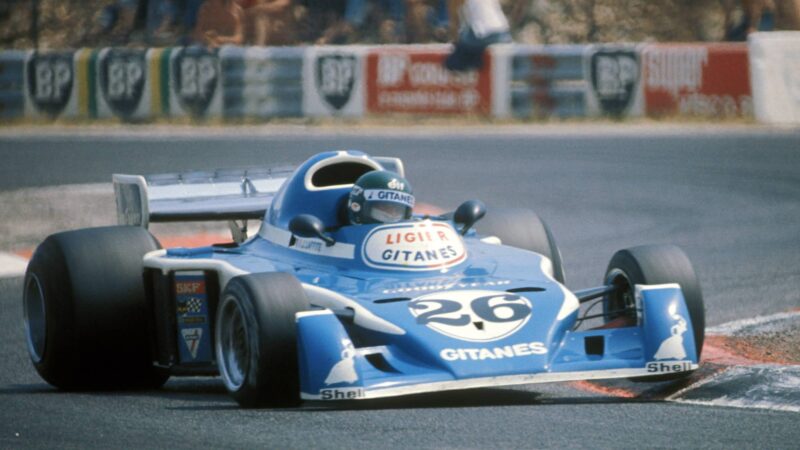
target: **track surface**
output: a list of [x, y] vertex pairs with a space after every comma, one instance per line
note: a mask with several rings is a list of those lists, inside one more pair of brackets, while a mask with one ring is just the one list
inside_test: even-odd
[[[144, 173], [295, 162], [324, 149], [352, 148], [401, 157], [419, 200], [451, 208], [468, 198], [480, 198], [490, 205], [528, 206], [536, 210], [552, 227], [564, 256], [568, 286], [575, 289], [597, 284], [613, 251], [642, 243], [676, 243], [685, 249], [696, 266], [704, 290], [709, 326], [741, 318], [786, 311], [800, 305], [800, 133], [743, 131], [731, 132], [696, 132], [553, 133], [467, 134], [463, 132], [414, 135], [304, 132], [270, 136], [224, 135], [203, 137], [0, 137], [0, 191], [39, 186], [108, 181], [112, 172]], [[21, 279], [0, 280], [0, 447], [250, 447], [256, 445], [280, 448], [427, 447], [733, 447], [792, 448], [800, 439], [797, 413], [708, 407], [621, 399], [582, 392], [567, 385], [537, 385], [516, 389], [488, 389], [346, 405], [310, 404], [295, 410], [238, 410], [217, 379], [172, 379], [162, 391], [114, 393], [60, 393], [40, 380], [27, 359], [21, 327]]]

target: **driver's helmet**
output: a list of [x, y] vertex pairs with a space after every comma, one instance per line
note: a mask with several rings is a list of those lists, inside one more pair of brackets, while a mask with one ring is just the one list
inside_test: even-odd
[[382, 170], [376, 170], [364, 174], [355, 182], [350, 193], [347, 205], [348, 217], [351, 224], [392, 223], [410, 218], [415, 201], [411, 187], [407, 180], [395, 173]]

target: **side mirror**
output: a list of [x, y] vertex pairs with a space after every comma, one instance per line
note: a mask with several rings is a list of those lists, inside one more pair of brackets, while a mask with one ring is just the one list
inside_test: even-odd
[[336, 241], [324, 232], [324, 226], [320, 219], [312, 215], [306, 214], [300, 214], [292, 219], [289, 224], [289, 228], [290, 232], [297, 236], [304, 238], [318, 238], [324, 241], [327, 246], [332, 246]]
[[464, 236], [470, 228], [486, 214], [486, 207], [484, 203], [478, 200], [469, 200], [462, 203], [456, 210], [453, 217], [454, 222], [457, 223], [464, 224], [459, 233]]

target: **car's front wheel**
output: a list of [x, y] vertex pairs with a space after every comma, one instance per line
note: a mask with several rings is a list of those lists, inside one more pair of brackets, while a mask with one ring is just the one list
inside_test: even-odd
[[220, 373], [227, 389], [234, 399], [243, 407], [287, 406], [299, 403], [299, 377], [295, 313], [309, 309], [309, 304], [301, 285], [295, 277], [284, 273], [260, 273], [239, 276], [232, 279], [223, 291], [218, 309], [216, 323], [216, 354]]
[[[690, 316], [697, 357], [701, 356], [705, 332], [705, 311], [703, 299], [698, 279], [692, 264], [687, 256], [679, 247], [672, 245], [646, 245], [620, 250], [613, 255], [606, 270], [605, 284], [617, 286], [615, 292], [605, 297], [603, 301], [604, 316], [606, 323], [622, 320], [624, 322], [635, 323], [637, 315], [635, 301], [635, 285], [654, 285], [676, 283], [680, 286]], [[637, 379], [634, 381], [657, 381], [685, 376], [686, 372], [681, 374]]]

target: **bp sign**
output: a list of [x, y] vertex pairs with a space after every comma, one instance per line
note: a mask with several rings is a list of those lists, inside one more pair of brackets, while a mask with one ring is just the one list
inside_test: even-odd
[[124, 118], [128, 118], [134, 115], [137, 110], [142, 99], [147, 73], [147, 64], [144, 50], [122, 49], [110, 49], [99, 59], [99, 76], [102, 95], [113, 113], [117, 116]]
[[60, 115], [68, 104], [73, 90], [74, 78], [73, 57], [72, 53], [59, 53], [45, 54], [33, 53], [26, 63], [26, 74], [27, 94], [30, 101], [38, 111], [53, 117]]
[[190, 47], [175, 50], [171, 62], [171, 84], [174, 94], [182, 108], [194, 117], [201, 117], [206, 115], [217, 91], [220, 77], [219, 62], [217, 54], [200, 47]]

